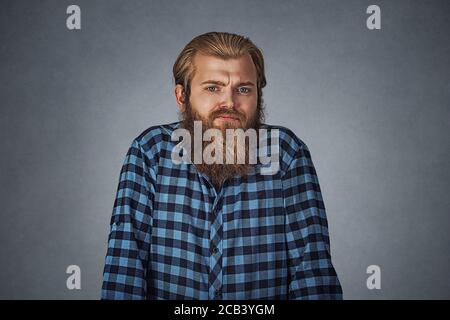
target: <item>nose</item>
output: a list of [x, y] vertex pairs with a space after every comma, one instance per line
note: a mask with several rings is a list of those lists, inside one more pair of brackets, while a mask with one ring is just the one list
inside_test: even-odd
[[227, 90], [224, 90], [223, 98], [223, 102], [221, 104], [222, 107], [228, 109], [232, 109], [235, 107], [234, 94], [231, 88]]

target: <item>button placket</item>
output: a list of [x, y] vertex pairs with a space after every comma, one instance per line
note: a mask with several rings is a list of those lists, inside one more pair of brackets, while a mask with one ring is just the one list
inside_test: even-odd
[[[211, 215], [210, 217], [211, 221], [210, 244], [210, 268], [209, 281], [210, 287], [209, 289], [210, 299], [215, 299], [219, 298], [221, 294], [222, 280], [222, 254], [220, 249], [222, 238], [222, 214], [219, 208], [218, 204], [220, 200], [218, 196], [215, 200], [211, 210]], [[216, 292], [220, 292], [220, 294], [216, 296]]]

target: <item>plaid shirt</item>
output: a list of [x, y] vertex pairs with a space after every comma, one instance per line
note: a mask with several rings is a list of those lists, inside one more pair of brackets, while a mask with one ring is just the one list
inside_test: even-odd
[[173, 164], [171, 153], [178, 141], [170, 141], [173, 130], [180, 127], [180, 122], [150, 127], [134, 139], [127, 153], [122, 167], [110, 225], [110, 232], [103, 276], [101, 299], [332, 299], [342, 299], [342, 289], [331, 260], [327, 220], [318, 180], [307, 145], [286, 127], [263, 125], [269, 131], [275, 127], [279, 130], [280, 160], [278, 173], [271, 175], [263, 175], [258, 171], [260, 164], [256, 165], [250, 175], [226, 179], [218, 193], [206, 175], [200, 173], [192, 163]]

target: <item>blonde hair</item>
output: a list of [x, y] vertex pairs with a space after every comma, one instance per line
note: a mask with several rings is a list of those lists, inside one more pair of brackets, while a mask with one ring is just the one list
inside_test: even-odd
[[248, 38], [235, 34], [224, 32], [210, 32], [198, 36], [191, 40], [184, 48], [178, 56], [173, 67], [173, 74], [176, 85], [182, 85], [184, 89], [186, 99], [189, 99], [190, 91], [190, 84], [195, 72], [195, 67], [193, 61], [195, 54], [199, 52], [206, 55], [217, 57], [223, 59], [227, 59], [238, 58], [248, 53], [251, 57], [256, 69], [257, 76], [258, 108], [262, 108], [262, 88], [266, 86], [266, 81], [264, 69], [264, 59], [261, 50]]

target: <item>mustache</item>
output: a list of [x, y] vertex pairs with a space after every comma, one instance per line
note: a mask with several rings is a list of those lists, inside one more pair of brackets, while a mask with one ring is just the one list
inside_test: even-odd
[[241, 113], [237, 112], [232, 112], [220, 110], [216, 110], [218, 111], [215, 111], [210, 114], [210, 118], [213, 119], [218, 118], [216, 117], [226, 116], [238, 119], [239, 120], [245, 120], [245, 115]]

